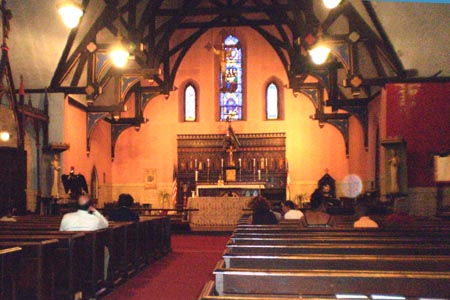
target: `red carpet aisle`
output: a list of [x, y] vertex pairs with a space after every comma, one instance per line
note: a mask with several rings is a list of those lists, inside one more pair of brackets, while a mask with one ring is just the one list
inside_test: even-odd
[[152, 264], [127, 282], [105, 297], [101, 300], [124, 300], [128, 299], [135, 300], [196, 300], [206, 282], [214, 279], [212, 272], [215, 265], [221, 258], [229, 236], [196, 235], [172, 235], [172, 253], [160, 260]]

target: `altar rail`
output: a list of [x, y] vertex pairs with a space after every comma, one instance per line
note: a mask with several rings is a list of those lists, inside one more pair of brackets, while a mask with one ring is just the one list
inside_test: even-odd
[[249, 203], [253, 197], [191, 197], [188, 199], [187, 208], [189, 210], [198, 209], [198, 211], [189, 211], [188, 216], [189, 224], [192, 231], [232, 231], [238, 223], [239, 220], [242, 215], [244, 209], [248, 207]]

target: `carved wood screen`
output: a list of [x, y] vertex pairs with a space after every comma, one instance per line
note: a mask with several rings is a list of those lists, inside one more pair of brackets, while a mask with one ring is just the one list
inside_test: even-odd
[[[286, 159], [286, 133], [255, 133], [253, 134], [235, 134], [240, 144], [239, 149], [233, 153], [234, 167], [236, 174], [235, 180], [231, 180], [233, 184], [244, 184], [259, 183], [264, 184], [265, 188], [264, 193], [268, 195], [276, 191], [285, 190], [288, 165]], [[225, 134], [201, 134], [199, 135], [178, 135], [177, 140], [178, 169], [177, 176], [179, 185], [179, 201], [186, 200], [198, 184], [217, 184], [221, 179], [225, 184], [230, 183], [227, 179], [226, 172], [231, 167], [228, 167], [229, 154], [224, 147]]]

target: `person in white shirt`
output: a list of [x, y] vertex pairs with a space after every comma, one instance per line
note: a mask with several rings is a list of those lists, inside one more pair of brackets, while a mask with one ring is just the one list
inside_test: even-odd
[[303, 217], [303, 213], [300, 210], [296, 209], [295, 210], [295, 205], [291, 200], [287, 200], [287, 201], [282, 202], [282, 210], [284, 214], [283, 216], [285, 220], [294, 219], [300, 219]]
[[[108, 220], [99, 212], [95, 209], [91, 200], [87, 194], [79, 196], [77, 205], [78, 209], [76, 212], [68, 213], [64, 215], [60, 225], [60, 231], [93, 231], [105, 228], [109, 226]], [[110, 256], [108, 247], [104, 246], [104, 279], [107, 279], [109, 263], [109, 258]]]
[[96, 210], [92, 204], [92, 202], [88, 195], [81, 195], [78, 199], [78, 209], [76, 212], [68, 213], [64, 215], [60, 225], [60, 231], [94, 231], [99, 229], [108, 228], [108, 222], [102, 214]]
[[379, 227], [377, 223], [370, 218], [370, 217], [366, 215], [367, 213], [367, 208], [365, 205], [361, 204], [357, 206], [357, 216], [359, 216], [358, 220], [354, 222], [353, 227], [356, 228], [377, 228]]

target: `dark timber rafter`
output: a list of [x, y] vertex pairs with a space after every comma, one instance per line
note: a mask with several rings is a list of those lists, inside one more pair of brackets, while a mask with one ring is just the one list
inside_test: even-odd
[[[329, 120], [337, 124], [340, 117], [347, 121], [348, 116], [337, 111], [344, 110], [355, 115], [364, 123], [367, 115], [367, 105], [379, 91], [379, 86], [388, 81], [403, 79], [406, 73], [380, 25], [370, 4], [363, 3], [375, 28], [368, 24], [349, 1], [345, 1], [338, 7], [328, 12], [321, 24], [315, 12], [314, 0], [180, 0], [176, 1], [154, 0], [104, 0], [104, 7], [83, 34], [76, 28], [71, 31], [48, 90], [76, 94], [84, 94], [89, 105], [88, 112], [118, 113], [118, 108], [123, 107], [128, 98], [112, 99], [105, 97], [96, 102], [108, 86], [115, 88], [130, 70], [121, 70], [111, 67], [106, 56], [107, 50], [119, 32], [125, 43], [133, 45], [132, 55], [134, 59], [133, 84], [137, 84], [139, 78], [152, 79], [152, 86], [141, 86], [130, 89], [138, 101], [149, 101], [141, 99], [146, 91], [168, 95], [173, 88], [178, 69], [190, 48], [209, 29], [224, 27], [249, 27], [262, 36], [273, 48], [284, 68], [289, 81], [287, 86], [296, 94], [306, 87], [304, 80], [311, 74], [319, 80], [316, 99], [317, 107], [316, 116], [322, 122]], [[327, 68], [319, 68], [311, 64], [307, 52], [316, 40], [319, 27], [325, 32], [340, 32], [339, 35], [327, 36], [335, 48]], [[142, 120], [142, 106], [136, 103], [139, 108], [135, 118], [112, 121], [113, 126], [130, 124], [136, 127]], [[361, 63], [368, 61], [373, 65], [371, 75], [361, 74], [365, 71]], [[95, 6], [94, 1], [83, 0], [84, 11]], [[344, 20], [349, 32], [343, 33], [341, 28], [334, 30]], [[333, 115], [325, 114], [323, 108], [328, 105], [332, 107]], [[356, 39], [350, 38], [351, 33], [358, 35]], [[183, 36], [182, 40], [175, 40], [175, 36]], [[329, 99], [324, 99], [324, 89]], [[103, 41], [109, 35], [109, 41]], [[120, 135], [120, 129], [115, 129]]]

